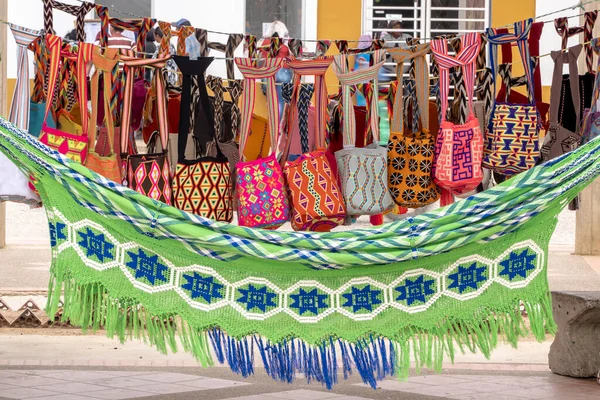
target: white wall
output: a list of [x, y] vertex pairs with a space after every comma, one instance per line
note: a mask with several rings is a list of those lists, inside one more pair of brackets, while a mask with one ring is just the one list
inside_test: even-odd
[[[540, 43], [540, 54], [545, 54], [555, 50], [560, 50], [562, 40], [555, 30], [554, 23], [545, 23]], [[536, 0], [536, 15], [539, 16], [551, 12], [579, 4], [579, 0]], [[540, 59], [540, 65], [542, 73], [542, 85], [547, 86], [551, 85], [554, 68], [554, 64], [551, 57], [547, 56]], [[559, 17], [580, 15], [583, 11], [578, 7], [545, 17], [540, 19], [544, 21], [553, 20]], [[573, 46], [583, 40], [583, 33], [569, 38], [568, 46]], [[575, 17], [568, 20], [570, 26], [579, 26], [580, 22], [579, 17]], [[584, 57], [583, 50], [580, 57]], [[565, 65], [565, 72], [569, 66]], [[584, 73], [583, 69], [580, 73]]]
[[[173, 22], [183, 18], [188, 19], [193, 26], [209, 30], [238, 33], [244, 32], [245, 24], [245, 0], [203, 0], [199, 1], [179, 0], [154, 0], [153, 13], [156, 18], [165, 21]], [[221, 60], [215, 59], [207, 71], [210, 74], [226, 77], [226, 73], [225, 60]], [[228, 36], [224, 35], [209, 33], [208, 40], [218, 42], [226, 43]], [[243, 44], [236, 49], [236, 56], [243, 56]], [[216, 57], [224, 57], [224, 53], [212, 51], [210, 55]], [[242, 77], [236, 70], [237, 77]]]
[[[215, 31], [240, 33], [245, 31], [245, 10], [246, 0], [153, 0], [153, 17], [166, 21], [172, 22], [184, 18], [188, 19], [193, 26]], [[41, 0], [8, 0], [8, 20], [16, 24], [35, 29], [43, 29], [43, 6]], [[305, 0], [306, 6], [305, 29], [305, 39], [316, 39], [317, 13], [317, 0]], [[75, 19], [71, 15], [58, 11], [54, 11], [54, 27], [57, 33], [62, 36], [74, 28]], [[9, 32], [8, 45], [8, 78], [16, 78], [17, 74], [16, 57], [16, 45], [11, 34]], [[216, 59], [209, 69], [209, 73], [220, 76], [226, 77], [225, 60]], [[208, 37], [209, 41], [227, 42], [227, 35], [209, 33]], [[236, 51], [236, 56], [243, 56], [243, 45], [240, 45]], [[211, 55], [217, 57], [224, 57], [223, 53], [213, 51]], [[60, 0], [69, 4], [80, 4], [74, 0]], [[30, 59], [30, 76], [33, 76], [33, 64]], [[89, 12], [88, 18], [92, 19], [95, 13]], [[237, 77], [241, 77], [237, 71]]]
[[[21, 26], [34, 29], [43, 29], [43, 5], [41, 0], [8, 0], [8, 21]], [[57, 33], [62, 36], [74, 28], [75, 18], [72, 16], [61, 11], [54, 11], [54, 28]], [[7, 65], [7, 74], [8, 78], [16, 78], [17, 74], [16, 55], [16, 51], [17, 47], [11, 32], [7, 29], [8, 35], [7, 54], [8, 58]], [[32, 53], [30, 53], [30, 76], [33, 76], [33, 62]], [[64, 3], [77, 5], [78, 3], [73, 0], [60, 0]]]

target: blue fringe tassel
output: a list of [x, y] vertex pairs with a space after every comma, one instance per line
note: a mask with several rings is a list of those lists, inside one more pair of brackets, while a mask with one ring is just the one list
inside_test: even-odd
[[255, 335], [249, 338], [237, 339], [231, 337], [215, 327], [208, 332], [217, 361], [222, 364], [226, 362], [232, 371], [246, 377], [254, 374], [254, 347], [258, 349], [266, 373], [275, 380], [283, 382], [292, 383], [298, 373], [304, 374], [307, 382], [316, 381], [331, 389], [338, 381], [338, 350], [339, 352], [343, 376], [346, 380], [356, 369], [364, 383], [376, 389], [377, 382], [396, 373], [396, 352], [393, 343], [387, 339], [370, 337], [359, 341], [355, 344], [331, 337], [317, 346], [312, 346], [297, 338], [286, 339], [279, 343], [273, 343]]

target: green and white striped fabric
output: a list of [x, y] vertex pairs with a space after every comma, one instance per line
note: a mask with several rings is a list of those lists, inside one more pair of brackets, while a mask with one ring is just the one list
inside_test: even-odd
[[[548, 244], [560, 210], [600, 173], [600, 141], [595, 140], [568, 154], [516, 176], [501, 185], [443, 208], [376, 228], [326, 233], [263, 231], [216, 222], [182, 212], [108, 180], [53, 151], [23, 131], [0, 118], [0, 150], [27, 174], [33, 176], [47, 212], [50, 226], [52, 254], [49, 313], [55, 312], [62, 292], [64, 308], [63, 317], [89, 330], [104, 326], [110, 336], [143, 338], [163, 352], [180, 344], [206, 366], [215, 360], [226, 363], [235, 371], [246, 376], [254, 372], [255, 353], [272, 377], [290, 382], [297, 372], [332, 387], [340, 369], [345, 377], [355, 369], [366, 383], [375, 386], [377, 380], [389, 375], [406, 376], [410, 362], [440, 370], [444, 356], [452, 358], [456, 350], [482, 351], [487, 356], [502, 336], [514, 344], [531, 331], [539, 341], [554, 330], [547, 279]], [[525, 325], [518, 308], [524, 303], [530, 321]]]

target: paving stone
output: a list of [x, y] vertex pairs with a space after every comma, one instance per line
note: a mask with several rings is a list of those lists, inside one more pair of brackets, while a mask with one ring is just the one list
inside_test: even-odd
[[181, 384], [163, 383], [150, 383], [149, 381], [147, 385], [142, 386], [135, 388], [142, 391], [154, 394], [169, 394], [189, 392], [196, 392], [204, 389], [188, 386], [182, 386]]
[[3, 398], [14, 399], [27, 399], [32, 398], [53, 395], [57, 394], [54, 392], [37, 389], [32, 388], [18, 387], [19, 388], [14, 388], [2, 390], [1, 395]]
[[77, 394], [66, 394], [62, 393], [64, 394], [60, 394], [52, 396], [45, 396], [37, 398], [31, 398], [31, 400], [84, 400], [90, 400], [91, 398], [89, 397]]
[[65, 394], [79, 393], [80, 394], [101, 390], [106, 390], [108, 387], [98, 385], [94, 385], [80, 382], [67, 382], [62, 384], [40, 386], [36, 387], [38, 389], [51, 391], [60, 393]]
[[136, 375], [136, 378], [141, 379], [145, 379], [156, 382], [171, 383], [182, 382], [186, 381], [197, 380], [202, 377], [194, 375], [178, 373], [158, 372], [153, 373]]
[[246, 382], [235, 381], [215, 378], [204, 378], [199, 380], [181, 382], [180, 385], [195, 387], [201, 389], [219, 389], [252, 384], [250, 382], [246, 383]]
[[128, 389], [107, 389], [109, 390], [91, 392], [87, 394], [88, 397], [100, 399], [113, 400], [121, 400], [135, 398], [152, 396], [151, 393], [134, 390]]
[[136, 377], [109, 377], [105, 376], [100, 379], [92, 379], [86, 380], [86, 383], [95, 385], [104, 386], [112, 388], [140, 388], [149, 383], [148, 380], [139, 379]]
[[7, 384], [23, 387], [35, 387], [48, 385], [63, 384], [68, 382], [63, 380], [51, 378], [46, 376], [36, 376], [38, 375], [25, 376], [21, 375], [21, 376], [15, 378], [5, 379], [2, 380], [2, 383]]
[[338, 399], [340, 395], [335, 393], [329, 392], [318, 391], [308, 390], [300, 389], [302, 390], [294, 390], [268, 394], [269, 396], [280, 399], [293, 400], [308, 400], [331, 399]]

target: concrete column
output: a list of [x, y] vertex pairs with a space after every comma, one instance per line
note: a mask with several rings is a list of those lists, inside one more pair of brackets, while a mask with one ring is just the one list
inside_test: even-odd
[[[576, 223], [575, 253], [579, 255], [600, 255], [600, 180], [596, 180], [587, 188], [581, 194], [580, 208], [577, 212]], [[582, 54], [579, 61], [580, 74], [586, 71], [585, 58]], [[597, 37], [600, 33], [600, 21], [596, 21], [593, 37]], [[585, 6], [586, 11], [594, 10], [598, 8], [598, 4], [594, 2]], [[580, 19], [580, 25], [585, 24], [583, 15]], [[580, 42], [584, 42], [582, 33], [580, 36]], [[595, 56], [594, 64], [597, 58]]]
[[[7, 77], [7, 34], [8, 32], [7, 25], [0, 23], [0, 113], [3, 117], [7, 117], [7, 105], [8, 103], [6, 97], [7, 93], [6, 89]], [[6, 246], [6, 222], [5, 203], [0, 202], [0, 249]], [[7, 19], [8, 0], [0, 0], [0, 19], [6, 21]]]

